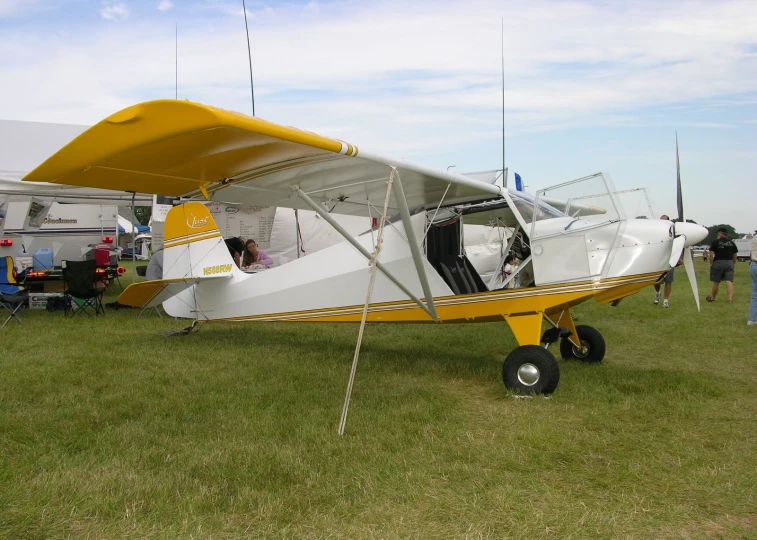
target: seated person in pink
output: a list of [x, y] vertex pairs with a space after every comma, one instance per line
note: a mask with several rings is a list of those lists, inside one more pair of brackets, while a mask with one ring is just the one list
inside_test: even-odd
[[258, 249], [256, 242], [251, 239], [246, 242], [245, 249], [243, 256], [242, 266], [247, 267], [253, 264], [259, 264], [263, 265], [267, 268], [273, 264], [273, 260], [264, 252]]

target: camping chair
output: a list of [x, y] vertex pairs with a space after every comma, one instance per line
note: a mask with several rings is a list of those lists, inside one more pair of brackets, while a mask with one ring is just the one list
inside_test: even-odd
[[105, 289], [96, 287], [97, 279], [97, 265], [95, 260], [88, 260], [84, 261], [63, 261], [63, 276], [65, 287], [64, 292], [67, 296], [71, 296], [83, 300], [82, 306], [78, 306], [73, 302], [66, 302], [67, 309], [65, 310], [66, 317], [70, 310], [73, 317], [77, 314], [83, 312], [90, 316], [86, 308], [94, 308], [96, 316], [99, 313], [104, 314], [104, 310], [102, 299]]
[[11, 256], [0, 257], [0, 305], [10, 314], [0, 327], [4, 327], [11, 319], [15, 319], [20, 325], [22, 322], [18, 314], [24, 306], [28, 304], [28, 296], [27, 292], [23, 290], [23, 286], [17, 282], [14, 273], [14, 264]]

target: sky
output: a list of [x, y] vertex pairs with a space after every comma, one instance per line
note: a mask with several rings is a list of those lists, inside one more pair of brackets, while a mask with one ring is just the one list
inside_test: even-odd
[[[616, 190], [647, 188], [654, 213], [676, 216], [676, 132], [678, 137], [685, 217], [706, 225], [729, 223], [742, 233], [757, 229], [757, 1], [688, 1], [407, 0], [247, 2], [256, 116], [338, 138], [378, 152], [460, 172], [502, 168], [502, 52], [504, 48], [504, 112], [510, 188], [516, 171], [531, 192], [601, 171], [610, 174]], [[91, 124], [139, 101], [176, 97], [251, 114], [250, 75], [242, 0], [0, 0], [0, 119]]]

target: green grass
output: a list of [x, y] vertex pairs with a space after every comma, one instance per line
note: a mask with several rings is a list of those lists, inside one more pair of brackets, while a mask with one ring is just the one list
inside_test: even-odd
[[[516, 344], [505, 324], [369, 326], [366, 330], [346, 436], [339, 438], [337, 428], [357, 332], [357, 325], [258, 324], [210, 324], [190, 336], [165, 337], [158, 332], [184, 327], [186, 323], [152, 315], [137, 319], [137, 310], [108, 311], [105, 317], [64, 320], [62, 314], [26, 310], [22, 327], [12, 321], [0, 333], [3, 344], [0, 391], [0, 536], [10, 538], [115, 537], [270, 538], [504, 537], [591, 538], [757, 538], [757, 328], [746, 327], [749, 281], [747, 264], [737, 265], [735, 305], [719, 300], [697, 314], [683, 270], [677, 273], [669, 310], [653, 306], [651, 287], [614, 307], [586, 303], [575, 311], [580, 323], [593, 325], [605, 335], [609, 350], [602, 366], [561, 361], [561, 385], [551, 398], [516, 399], [501, 386], [501, 361]], [[697, 263], [702, 300], [709, 289], [703, 263]]]

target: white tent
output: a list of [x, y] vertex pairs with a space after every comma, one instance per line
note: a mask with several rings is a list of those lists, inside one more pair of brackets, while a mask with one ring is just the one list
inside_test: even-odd
[[[32, 196], [63, 202], [83, 204], [103, 204], [130, 205], [133, 194], [121, 191], [74, 187], [52, 184], [20, 181], [26, 174], [89, 127], [82, 125], [59, 124], [8, 120], [0, 120], [0, 194], [10, 195], [12, 200], [25, 200]], [[151, 205], [153, 195], [137, 194], [135, 200], [137, 205]]]

